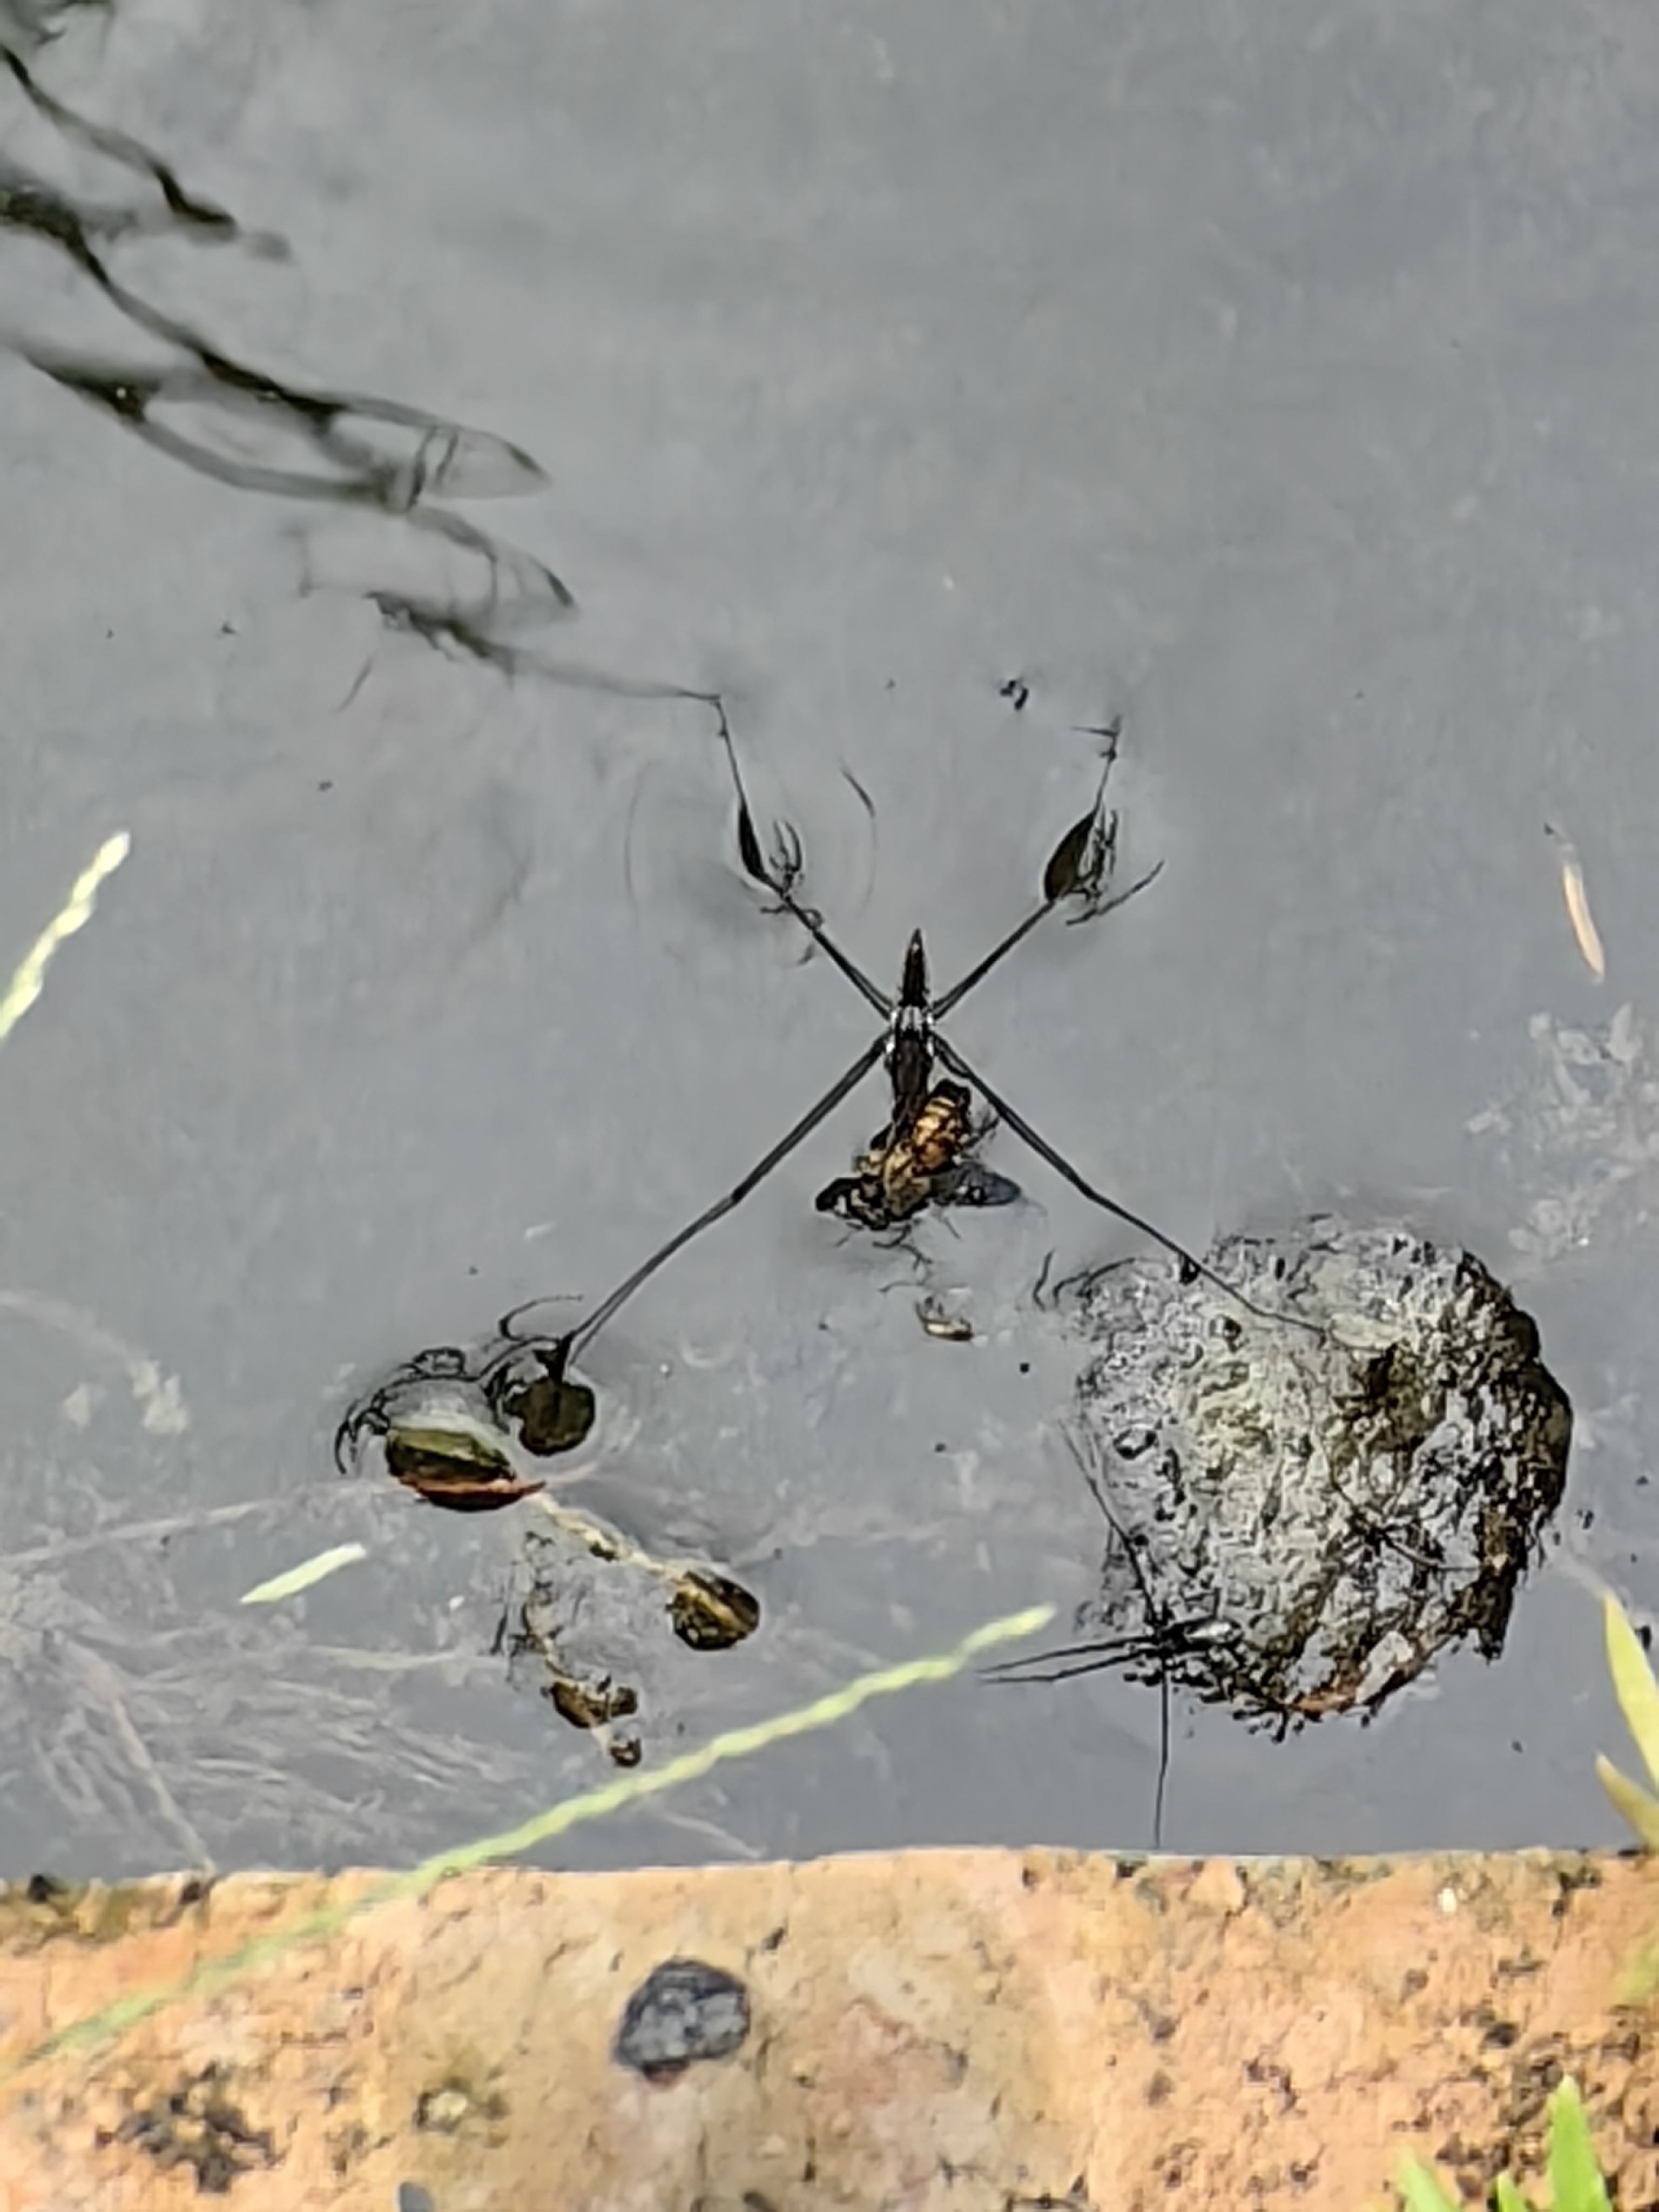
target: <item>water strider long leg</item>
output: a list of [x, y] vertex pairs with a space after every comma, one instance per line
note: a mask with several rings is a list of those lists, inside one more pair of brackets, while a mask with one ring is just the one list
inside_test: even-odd
[[1296, 1316], [1275, 1312], [1255, 1304], [1181, 1243], [1093, 1187], [998, 1093], [984, 1079], [943, 1036], [935, 1036], [934, 1048], [938, 1058], [962, 1081], [972, 1086], [1017, 1136], [1085, 1198], [1160, 1245], [1194, 1273], [1212, 1284], [1233, 1301], [1261, 1319], [1305, 1329], [1316, 1335], [1322, 1334], [1317, 1325]]
[[612, 1291], [584, 1322], [563, 1340], [567, 1357], [575, 1354], [613, 1318], [617, 1312], [648, 1279], [699, 1234], [732, 1211], [819, 1126], [878, 1063], [885, 1042], [884, 1036], [877, 1037], [813, 1106], [730, 1191], [685, 1225]]
[[979, 1678], [989, 1684], [1015, 1686], [1065, 1681], [1089, 1673], [1104, 1671], [1164, 1656], [1180, 1637], [1181, 1625], [1172, 1627], [1154, 1628], [1115, 1638], [1104, 1638], [1060, 1646], [982, 1670]]
[[[933, 1005], [934, 1019], [943, 1018], [1043, 921], [1069, 893], [1062, 892], [1040, 904]], [[1106, 901], [1093, 902], [1077, 920], [1091, 920], [1119, 908], [1147, 886], [1163, 872], [1162, 860], [1127, 890]]]
[[1056, 907], [1071, 897], [1080, 905], [1073, 923], [1097, 919], [1124, 904], [1151, 884], [1162, 871], [1161, 861], [1123, 892], [1109, 898], [1104, 894], [1115, 858], [1116, 817], [1106, 809], [1105, 791], [1116, 754], [1117, 724], [1101, 732], [1109, 739], [1093, 805], [1064, 835], [1046, 865], [1042, 880], [1042, 902], [933, 1006], [934, 1018], [942, 1019]]
[[1176, 1624], [1155, 1600], [1138, 1550], [1112, 1510], [1097, 1474], [1085, 1460], [1074, 1431], [1068, 1425], [1064, 1431], [1066, 1444], [1095, 1501], [1129, 1563], [1149, 1627], [1127, 1638], [1102, 1638], [1057, 1647], [989, 1671], [982, 1679], [1007, 1684], [1061, 1681], [1109, 1668], [1121, 1668], [1156, 1660], [1158, 1667], [1159, 1746], [1153, 1804], [1153, 1849], [1161, 1850], [1170, 1760], [1170, 1691], [1169, 1657], [1171, 1650], [1190, 1644], [1215, 1629], [1212, 1618]]
[[[1123, 892], [1107, 900], [1102, 897], [1103, 879], [1113, 854], [1113, 836], [1105, 824], [1104, 790], [1115, 750], [1115, 745], [1105, 763], [1093, 807], [1063, 837], [1045, 869], [1043, 902], [1018, 923], [932, 1007], [934, 1018], [943, 1018], [972, 990], [1067, 897], [1079, 897], [1084, 904], [1079, 921], [1095, 919], [1127, 902], [1161, 873], [1161, 861]], [[717, 695], [702, 695], [715, 709], [738, 801], [738, 843], [743, 866], [803, 927], [865, 999], [884, 1017], [890, 1015], [893, 1004], [829, 934], [820, 915], [795, 898], [791, 877], [799, 870], [799, 848], [784, 868], [769, 866], [763, 854], [723, 703]]]
[[892, 1012], [892, 1001], [841, 948], [825, 929], [821, 916], [794, 897], [793, 884], [801, 867], [799, 844], [782, 859], [781, 866], [769, 867], [763, 853], [737, 757], [723, 702], [717, 694], [702, 695], [717, 713], [720, 735], [726, 753], [738, 800], [738, 835], [740, 857], [746, 872], [776, 899], [781, 908], [793, 917], [807, 932], [831, 961], [884, 1020]]

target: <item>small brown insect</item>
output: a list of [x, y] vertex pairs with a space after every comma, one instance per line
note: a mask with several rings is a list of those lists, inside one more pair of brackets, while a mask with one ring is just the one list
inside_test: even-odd
[[817, 1194], [817, 1206], [858, 1226], [878, 1231], [897, 1228], [915, 1218], [929, 1205], [985, 1206], [1009, 1204], [1021, 1196], [1018, 1186], [971, 1157], [987, 1131], [972, 1123], [970, 1094], [964, 1085], [947, 1079], [928, 1091], [905, 1128], [902, 1112], [872, 1138], [869, 1149], [855, 1159], [852, 1176], [837, 1179]]

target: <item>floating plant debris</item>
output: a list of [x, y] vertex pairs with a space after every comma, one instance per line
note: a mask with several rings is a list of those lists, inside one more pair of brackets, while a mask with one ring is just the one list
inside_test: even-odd
[[507, 1654], [514, 1681], [544, 1696], [566, 1722], [592, 1733], [616, 1764], [632, 1766], [642, 1756], [640, 1735], [615, 1727], [649, 1706], [659, 1711], [677, 1694], [663, 1618], [681, 1645], [700, 1653], [726, 1650], [754, 1634], [761, 1618], [759, 1603], [742, 1585], [710, 1567], [658, 1559], [593, 1516], [545, 1498], [536, 1501], [542, 1524], [528, 1528], [514, 1562], [513, 1583], [495, 1638], [495, 1649]]
[[672, 1571], [670, 1616], [674, 1632], [685, 1645], [698, 1651], [726, 1650], [749, 1638], [760, 1624], [760, 1607], [751, 1594], [730, 1578], [705, 1569], [684, 1568]]
[[572, 1540], [598, 1562], [633, 1571], [668, 1591], [668, 1619], [676, 1636], [690, 1649], [701, 1651], [723, 1650], [747, 1639], [759, 1626], [762, 1613], [757, 1599], [734, 1580], [706, 1565], [659, 1558], [592, 1515], [544, 1498], [537, 1509], [552, 1529], [535, 1532], [528, 1540], [524, 1558], [527, 1589], [538, 1607], [544, 1607], [559, 1560], [556, 1536]]
[[389, 1474], [429, 1501], [458, 1510], [490, 1510], [534, 1494], [546, 1486], [514, 1463], [514, 1446], [538, 1459], [550, 1457], [580, 1445], [592, 1429], [597, 1410], [593, 1391], [568, 1374], [568, 1340], [514, 1336], [505, 1330], [475, 1352], [455, 1346], [428, 1347], [400, 1365], [354, 1402], [335, 1431], [335, 1459], [343, 1473], [359, 1466], [369, 1439], [381, 1438]]
[[928, 1295], [917, 1303], [915, 1310], [922, 1328], [927, 1335], [939, 1340], [956, 1343], [969, 1343], [975, 1341], [975, 1332], [971, 1321], [963, 1315], [951, 1312], [936, 1297]]
[[240, 1601], [243, 1605], [278, 1603], [302, 1593], [348, 1565], [360, 1562], [368, 1556], [362, 1543], [353, 1541], [330, 1548], [245, 1592]]
[[1563, 896], [1574, 939], [1584, 963], [1597, 983], [1605, 981], [1607, 969], [1605, 951], [1589, 904], [1582, 863], [1573, 843], [1564, 833], [1547, 823], [1547, 835], [1559, 847]]
[[1489, 1660], [1502, 1650], [1517, 1588], [1563, 1493], [1571, 1424], [1568, 1399], [1541, 1362], [1537, 1328], [1477, 1259], [1393, 1227], [1358, 1228], [1322, 1217], [1282, 1237], [1226, 1237], [1212, 1251], [1214, 1271], [1252, 1299], [1277, 1299], [1318, 1332], [1256, 1327], [1205, 1277], [1188, 1280], [1160, 1261], [1131, 1260], [1076, 1279], [1060, 1291], [1061, 1309], [1097, 1353], [1079, 1378], [1071, 1435], [1109, 1531], [1098, 1595], [1080, 1616], [1077, 1644], [1022, 1669], [1067, 1673], [1109, 1664], [1283, 1727], [1350, 1709], [1374, 1710], [1448, 1650], [1469, 1638]]
[[1659, 1210], [1659, 1064], [1650, 1025], [1627, 1000], [1604, 1022], [1588, 1028], [1538, 1012], [1527, 1023], [1530, 1059], [1505, 1093], [1466, 1124], [1468, 1133], [1492, 1146], [1507, 1181], [1524, 1194], [1521, 1218], [1509, 1233], [1510, 1246], [1533, 1265], [1550, 1265], [1598, 1240], [1638, 1234]]

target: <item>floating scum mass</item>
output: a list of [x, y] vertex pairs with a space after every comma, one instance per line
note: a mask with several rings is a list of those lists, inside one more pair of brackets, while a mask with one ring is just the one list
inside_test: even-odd
[[1271, 1297], [1314, 1329], [1261, 1326], [1207, 1276], [1187, 1279], [1163, 1261], [1130, 1260], [1076, 1278], [1057, 1295], [1072, 1328], [1095, 1350], [1077, 1385], [1071, 1440], [1109, 1527], [1099, 1589], [1079, 1619], [1079, 1641], [1047, 1662], [1064, 1673], [1115, 1664], [1282, 1728], [1354, 1707], [1374, 1710], [1448, 1648], [1472, 1636], [1488, 1660], [1502, 1650], [1517, 1587], [1564, 1491], [1572, 1418], [1566, 1396], [1542, 1364], [1536, 1327], [1477, 1259], [1391, 1225], [1361, 1227], [1320, 1216], [1282, 1237], [1227, 1237], [1210, 1254], [1213, 1272], [1255, 1303]]

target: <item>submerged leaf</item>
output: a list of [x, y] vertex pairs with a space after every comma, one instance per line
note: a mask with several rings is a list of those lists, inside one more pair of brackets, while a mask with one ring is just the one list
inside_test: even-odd
[[1620, 1602], [1609, 1592], [1604, 1596], [1604, 1617], [1607, 1654], [1614, 1689], [1628, 1727], [1644, 1757], [1650, 1778], [1659, 1783], [1659, 1691], [1647, 1656]]

